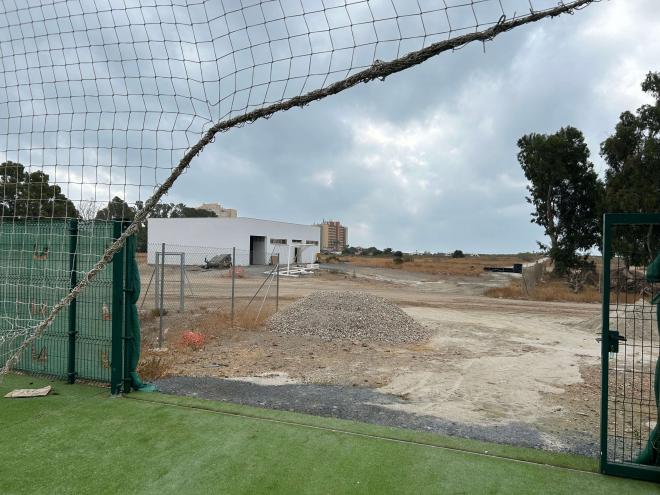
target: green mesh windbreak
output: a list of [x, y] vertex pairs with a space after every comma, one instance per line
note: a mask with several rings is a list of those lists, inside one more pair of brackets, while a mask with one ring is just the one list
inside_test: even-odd
[[[113, 221], [77, 221], [77, 233], [68, 220], [23, 220], [9, 221], [5, 219], [0, 225], [0, 357], [4, 358], [30, 334], [30, 330], [41, 321], [69, 290], [71, 285], [72, 237], [74, 237], [77, 279], [87, 272], [112, 241]], [[109, 382], [112, 314], [112, 270], [107, 267], [77, 299], [75, 325], [76, 336], [75, 367], [76, 377]], [[52, 326], [21, 354], [17, 368], [23, 371], [63, 377], [67, 375], [68, 346], [71, 311], [68, 307], [58, 314]]]

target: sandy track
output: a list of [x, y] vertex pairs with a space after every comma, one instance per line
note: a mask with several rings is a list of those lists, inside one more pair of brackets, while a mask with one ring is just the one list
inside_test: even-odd
[[[432, 418], [448, 423], [512, 432], [516, 424], [538, 432], [545, 448], [572, 450], [571, 437], [597, 439], [598, 374], [591, 372], [598, 365], [599, 345], [596, 341], [600, 307], [594, 304], [555, 303], [487, 298], [481, 295], [486, 288], [507, 282], [510, 276], [495, 274], [469, 278], [450, 278], [439, 281], [414, 281], [394, 270], [383, 269], [376, 280], [372, 269], [363, 277], [357, 268], [355, 274], [330, 274], [308, 279], [283, 279], [280, 286], [281, 306], [315, 290], [361, 290], [387, 298], [397, 303], [409, 314], [433, 331], [433, 338], [426, 344], [397, 346], [345, 341], [325, 342], [316, 339], [276, 335], [266, 331], [239, 332], [224, 330], [202, 352], [180, 351], [173, 353], [173, 371], [175, 375], [257, 380], [263, 385], [315, 383], [344, 387], [369, 387], [383, 398], [380, 407], [405, 415]], [[169, 326], [195, 327], [195, 318], [206, 318], [204, 311], [169, 318]], [[240, 281], [239, 297], [246, 299], [264, 279], [255, 277]], [[227, 283], [227, 279], [218, 279], [219, 287]], [[210, 301], [218, 300], [207, 294]]]

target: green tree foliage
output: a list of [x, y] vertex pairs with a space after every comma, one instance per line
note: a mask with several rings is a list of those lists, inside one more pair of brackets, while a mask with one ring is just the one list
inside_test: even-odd
[[362, 255], [367, 256], [378, 256], [383, 254], [383, 252], [376, 247], [374, 245], [363, 250]]
[[96, 215], [96, 219], [103, 220], [133, 220], [135, 216], [135, 209], [133, 208], [121, 198], [115, 195], [106, 207], [98, 211]]
[[522, 137], [518, 142], [519, 151], [518, 158], [526, 177], [529, 181], [527, 201], [533, 205], [532, 221], [543, 227], [550, 240], [549, 247], [539, 242], [539, 246], [548, 253], [554, 263], [556, 274], [565, 274], [568, 269], [582, 265], [586, 259], [585, 253], [593, 247], [599, 244], [600, 234], [600, 208], [602, 207], [603, 185], [589, 160], [590, 153], [581, 132], [577, 129], [569, 126], [549, 135], [533, 133]]
[[[601, 144], [601, 154], [608, 166], [605, 176], [606, 190], [605, 206], [608, 212], [632, 213], [637, 212], [660, 212], [660, 73], [650, 72], [642, 84], [642, 90], [654, 98], [654, 103], [641, 106], [635, 113], [628, 111], [622, 113], [614, 133]], [[617, 253], [623, 255], [628, 264], [646, 263], [655, 256], [660, 246], [660, 232], [652, 227], [626, 227], [624, 232], [621, 228], [615, 234], [614, 248]]]
[[464, 252], [461, 250], [456, 250], [451, 254], [452, 258], [464, 258], [465, 256]]
[[25, 219], [38, 218], [78, 218], [78, 213], [74, 205], [62, 192], [60, 186], [49, 183], [50, 176], [39, 169], [33, 172], [26, 171], [23, 164], [10, 161], [0, 164], [0, 218], [9, 217]]
[[[155, 206], [148, 218], [200, 218], [217, 217], [216, 213], [211, 211], [187, 206], [182, 203], [175, 204], [173, 203], [160, 203]], [[148, 247], [148, 235], [147, 220], [140, 225], [138, 229], [136, 247], [139, 252], [145, 252]], [[140, 211], [144, 207], [143, 202], [139, 201], [136, 204], [136, 211]]]

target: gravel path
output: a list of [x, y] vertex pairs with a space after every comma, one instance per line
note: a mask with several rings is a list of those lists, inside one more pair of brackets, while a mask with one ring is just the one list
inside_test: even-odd
[[493, 426], [470, 425], [441, 419], [436, 417], [412, 414], [387, 408], [388, 404], [406, 403], [404, 399], [394, 395], [383, 394], [367, 388], [307, 384], [261, 385], [243, 381], [204, 377], [172, 377], [159, 380], [155, 383], [159, 391], [169, 394], [230, 402], [254, 406], [364, 422], [381, 425], [399, 427], [473, 439], [477, 440], [593, 456], [597, 455], [598, 447], [596, 439], [576, 432], [563, 432], [560, 438], [543, 433], [529, 424], [515, 423]]

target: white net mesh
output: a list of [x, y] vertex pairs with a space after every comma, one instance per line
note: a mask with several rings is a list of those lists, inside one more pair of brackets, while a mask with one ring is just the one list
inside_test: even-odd
[[[179, 175], [218, 132], [335, 94], [362, 82], [385, 77], [470, 42], [485, 42], [512, 28], [586, 7], [592, 0], [561, 2], [550, 0], [59, 0], [50, 1], [4, 0], [0, 6], [0, 225], [0, 360], [7, 372], [49, 326], [57, 327], [58, 315], [101, 270], [129, 235], [138, 230]], [[72, 284], [68, 230], [70, 218], [91, 223], [125, 218], [134, 222], [116, 243], [102, 241], [100, 251], [88, 251], [98, 263], [76, 266], [76, 280]], [[92, 227], [76, 231], [78, 242], [84, 235], [98, 235]], [[39, 358], [39, 348], [33, 347], [33, 358]]]

